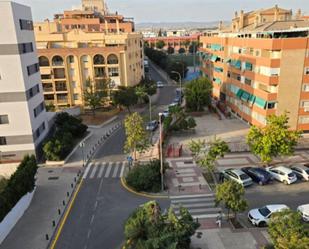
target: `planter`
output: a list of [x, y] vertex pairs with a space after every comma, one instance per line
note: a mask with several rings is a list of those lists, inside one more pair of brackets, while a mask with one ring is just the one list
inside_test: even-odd
[[231, 218], [230, 220], [229, 218], [229, 222], [233, 229], [235, 230], [239, 229], [243, 229], [244, 228], [240, 222], [235, 218]]

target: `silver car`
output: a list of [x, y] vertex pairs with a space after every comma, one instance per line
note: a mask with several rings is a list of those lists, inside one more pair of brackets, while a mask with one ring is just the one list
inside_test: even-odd
[[224, 177], [224, 178], [229, 179], [235, 181], [245, 187], [252, 185], [253, 183], [252, 179], [245, 173], [242, 170], [238, 169], [227, 169], [222, 172]]
[[298, 178], [303, 179], [306, 181], [309, 181], [309, 168], [304, 165], [292, 165], [291, 170], [296, 174]]

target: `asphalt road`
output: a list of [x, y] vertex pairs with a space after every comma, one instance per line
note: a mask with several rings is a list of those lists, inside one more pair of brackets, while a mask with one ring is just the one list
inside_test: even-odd
[[[103, 173], [101, 177], [86, 178], [78, 194], [73, 207], [64, 226], [61, 234], [56, 244], [56, 248], [63, 249], [116, 249], [120, 247], [124, 241], [123, 225], [131, 212], [138, 206], [150, 200], [150, 199], [134, 195], [125, 190], [121, 185], [119, 178], [105, 177]], [[124, 158], [123, 149], [125, 138], [124, 128], [120, 128], [98, 151], [95, 157], [95, 161], [107, 161], [106, 159], [114, 157]], [[175, 95], [175, 86], [166, 86], [159, 90], [159, 98], [156, 104], [159, 109], [171, 103]], [[151, 76], [153, 80], [158, 81], [167, 82], [150, 66]], [[169, 207], [169, 200], [158, 200], [163, 209]]]

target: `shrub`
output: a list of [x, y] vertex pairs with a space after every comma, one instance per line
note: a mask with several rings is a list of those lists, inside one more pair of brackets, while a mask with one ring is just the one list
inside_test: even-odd
[[55, 131], [51, 139], [44, 144], [43, 148], [44, 154], [47, 160], [54, 161], [59, 161], [65, 158], [71, 150], [74, 143], [74, 138], [79, 138], [83, 136], [87, 130], [87, 126], [83, 124], [81, 120], [70, 115], [66, 113], [57, 114], [55, 122]]
[[[133, 168], [128, 174], [126, 178], [127, 184], [133, 188], [137, 191], [153, 192], [154, 193], [159, 192], [161, 189], [161, 182], [160, 165], [160, 161], [158, 160], [154, 160], [147, 163], [149, 164], [143, 165], [138, 165]], [[164, 165], [164, 170], [166, 167], [166, 165]]]
[[25, 156], [23, 160], [13, 175], [11, 176], [3, 190], [0, 194], [0, 221], [2, 221], [7, 214], [16, 204], [23, 196], [34, 189], [35, 185], [35, 177], [38, 168], [35, 156]]

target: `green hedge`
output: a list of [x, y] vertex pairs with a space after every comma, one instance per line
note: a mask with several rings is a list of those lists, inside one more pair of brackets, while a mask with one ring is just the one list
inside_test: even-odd
[[35, 177], [38, 168], [35, 156], [25, 156], [23, 160], [18, 167], [14, 174], [11, 176], [3, 190], [0, 194], [0, 221], [2, 221], [7, 214], [26, 193], [32, 192], [35, 186]]
[[69, 154], [72, 149], [74, 145], [74, 139], [82, 137], [86, 132], [88, 127], [82, 123], [82, 121], [66, 113], [57, 114], [55, 122], [55, 131], [51, 139], [46, 142], [43, 147], [44, 154], [46, 159], [52, 161], [58, 161], [62, 160]]
[[[138, 165], [133, 168], [128, 174], [126, 178], [126, 180], [127, 184], [135, 190], [140, 191], [156, 193], [161, 191], [161, 182], [160, 165], [160, 161], [158, 160], [154, 160], [147, 163], [149, 164], [143, 165]], [[164, 170], [167, 166], [165, 163], [164, 168]]]

